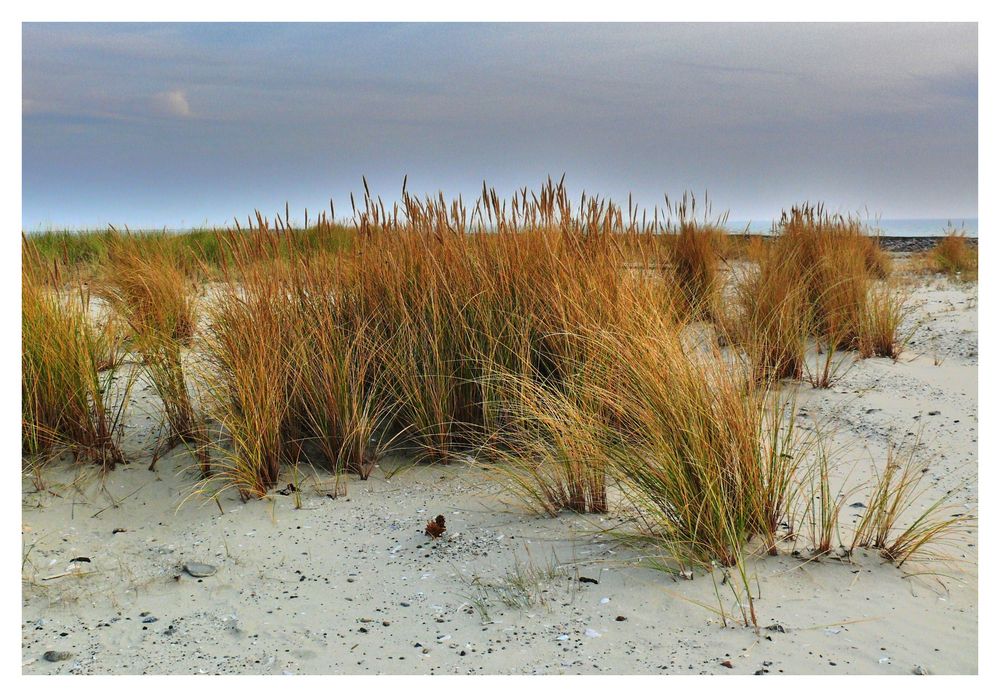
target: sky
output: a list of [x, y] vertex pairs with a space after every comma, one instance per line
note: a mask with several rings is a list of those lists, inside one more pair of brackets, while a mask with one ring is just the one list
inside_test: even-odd
[[115, 226], [180, 228], [229, 223], [258, 209], [263, 213], [326, 209], [333, 198], [337, 217], [350, 217], [349, 193], [361, 191], [363, 175], [373, 192], [394, 201], [407, 174], [410, 193], [476, 196], [484, 179], [502, 195], [564, 174], [574, 197], [583, 190], [652, 207], [687, 190], [710, 196], [716, 213], [729, 212], [730, 219], [770, 219], [798, 201], [824, 201], [829, 210], [878, 214], [885, 218], [977, 217], [978, 45], [974, 24], [26, 24], [22, 25], [22, 226], [26, 230]]

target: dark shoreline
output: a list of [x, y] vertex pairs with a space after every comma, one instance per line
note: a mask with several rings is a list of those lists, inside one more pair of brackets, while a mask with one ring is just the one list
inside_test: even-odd
[[[932, 248], [944, 237], [940, 235], [922, 236], [877, 236], [881, 248], [888, 252], [901, 253], [922, 252]], [[978, 249], [978, 237], [967, 237], [968, 244]], [[745, 237], [760, 237], [767, 240], [771, 235], [749, 234]], [[735, 235], [739, 238], [744, 235]]]
[[[916, 252], [925, 251], [934, 247], [943, 236], [903, 236], [897, 237], [881, 236], [879, 239], [881, 247], [885, 250], [891, 252]], [[967, 237], [966, 240], [973, 247], [978, 248], [978, 237]]]

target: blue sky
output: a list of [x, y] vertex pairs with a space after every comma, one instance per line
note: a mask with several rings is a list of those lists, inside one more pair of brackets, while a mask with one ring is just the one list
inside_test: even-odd
[[832, 210], [877, 212], [888, 218], [977, 216], [977, 30], [974, 24], [779, 24], [406, 24], [24, 24], [23, 30], [23, 228], [29, 230], [66, 226], [182, 227], [225, 223], [254, 211], [324, 209], [332, 197], [339, 216], [349, 214], [348, 196], [366, 175], [373, 191], [394, 198], [406, 173], [411, 192], [476, 195], [484, 178], [502, 194], [565, 172], [571, 189], [634, 198], [648, 207], [688, 189], [709, 193], [718, 212], [729, 208], [732, 219], [770, 218], [794, 202], [824, 200]]

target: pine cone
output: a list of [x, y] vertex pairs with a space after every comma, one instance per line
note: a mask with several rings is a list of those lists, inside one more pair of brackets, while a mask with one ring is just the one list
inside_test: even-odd
[[439, 538], [446, 530], [444, 515], [439, 515], [432, 520], [428, 521], [427, 525], [424, 533], [433, 538]]

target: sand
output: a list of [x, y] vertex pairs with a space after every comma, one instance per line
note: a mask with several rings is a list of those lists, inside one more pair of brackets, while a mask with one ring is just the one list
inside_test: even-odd
[[[190, 456], [176, 449], [147, 471], [157, 415], [148, 389], [139, 387], [124, 441], [133, 462], [101, 479], [92, 471], [55, 464], [46, 472], [43, 492], [25, 477], [22, 488], [23, 548], [22, 670], [26, 673], [101, 674], [190, 673], [296, 674], [309, 673], [554, 674], [605, 673], [936, 674], [977, 672], [977, 534], [970, 530], [944, 561], [893, 567], [871, 553], [856, 553], [853, 562], [772, 557], [753, 564], [760, 631], [719, 619], [717, 590], [728, 613], [739, 613], [721, 575], [697, 571], [690, 580], [644, 567], [640, 556], [598, 532], [620, 522], [615, 516], [564, 515], [551, 520], [526, 512], [484, 468], [469, 460], [443, 466], [406, 467], [405, 461], [385, 461], [366, 483], [351, 479], [347, 495], [332, 499], [333, 483], [320, 475], [302, 483], [300, 496], [275, 494], [270, 500], [242, 503], [233, 491], [212, 500], [188, 496], [197, 481]], [[915, 334], [902, 360], [874, 359], [853, 363], [831, 390], [800, 389], [798, 401], [802, 425], [821, 424], [832, 436], [846, 483], [884, 460], [889, 441], [911, 443], [919, 434], [928, 471], [926, 502], [952, 491], [961, 511], [977, 507], [977, 288], [932, 280], [913, 287]], [[436, 541], [423, 534], [427, 518], [444, 514], [448, 530]], [[218, 573], [198, 579], [182, 570], [186, 562], [211, 563]], [[843, 516], [845, 532], [857, 510], [847, 506]], [[55, 663], [42, 657], [47, 651], [64, 652]]]

